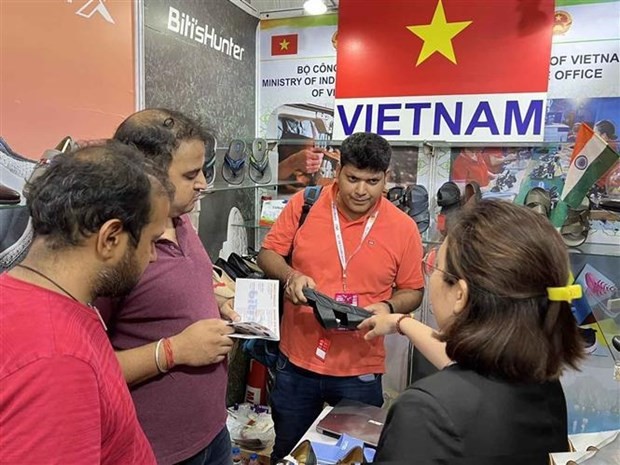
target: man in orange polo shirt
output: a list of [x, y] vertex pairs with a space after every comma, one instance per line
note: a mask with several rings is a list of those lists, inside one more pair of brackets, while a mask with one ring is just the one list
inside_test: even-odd
[[[324, 403], [334, 404], [345, 398], [379, 406], [383, 403], [381, 382], [385, 353], [382, 339], [365, 341], [360, 331], [325, 330], [316, 319], [301, 290], [307, 286], [335, 298], [363, 307], [376, 314], [393, 312], [408, 313], [419, 307], [423, 297], [423, 277], [421, 271], [422, 250], [421, 237], [413, 220], [382, 197], [392, 150], [385, 139], [373, 133], [356, 133], [344, 140], [341, 149], [341, 166], [337, 169], [335, 185], [324, 188], [299, 231], [298, 226], [304, 200], [302, 191], [293, 196], [268, 234], [257, 261], [269, 277], [280, 280], [286, 288], [280, 346], [281, 353], [277, 362], [275, 384], [271, 397], [276, 436], [272, 459], [278, 460], [288, 454], [322, 410]], [[291, 266], [284, 258], [292, 251]]]

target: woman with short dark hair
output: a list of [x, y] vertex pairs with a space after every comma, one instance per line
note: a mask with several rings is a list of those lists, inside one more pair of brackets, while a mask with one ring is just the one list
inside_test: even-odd
[[566, 401], [558, 378], [566, 367], [576, 368], [584, 352], [569, 302], [582, 294], [579, 285], [568, 285], [570, 272], [567, 252], [561, 237], [547, 219], [523, 207], [500, 201], [482, 201], [462, 213], [437, 253], [435, 264], [425, 259], [424, 267], [430, 283], [430, 300], [439, 328], [437, 333], [416, 320], [398, 315], [373, 316], [360, 326], [370, 330], [366, 338], [397, 332], [408, 336], [427, 358], [442, 370], [411, 385], [393, 404], [380, 440], [375, 460], [379, 462], [398, 461], [414, 463], [418, 460], [483, 457], [518, 457], [528, 464], [548, 464], [548, 452], [568, 451]]

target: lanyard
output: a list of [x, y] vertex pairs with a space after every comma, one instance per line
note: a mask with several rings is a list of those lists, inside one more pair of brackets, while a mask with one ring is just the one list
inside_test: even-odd
[[347, 266], [353, 257], [361, 248], [366, 238], [371, 230], [378, 215], [378, 210], [367, 219], [360, 243], [347, 260], [345, 250], [340, 224], [337, 207], [335, 202], [332, 202], [332, 214], [334, 231], [338, 253], [342, 269], [343, 291], [347, 291], [346, 281], [347, 275]]

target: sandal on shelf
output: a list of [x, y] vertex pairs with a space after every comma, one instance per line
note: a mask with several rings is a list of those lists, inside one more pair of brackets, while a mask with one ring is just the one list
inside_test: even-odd
[[403, 210], [404, 206], [404, 199], [405, 187], [401, 186], [394, 186], [388, 190], [387, 195], [387, 199], [398, 208]]
[[244, 179], [244, 170], [246, 159], [246, 145], [244, 141], [240, 140], [232, 140], [224, 158], [224, 162], [222, 166], [222, 176], [228, 184], [238, 185], [242, 183]]
[[7, 186], [0, 184], [0, 205], [12, 205], [19, 204], [21, 200], [21, 196], [20, 193], [14, 190]]
[[278, 464], [291, 465], [291, 464], [300, 465], [317, 465], [317, 459], [311, 443], [309, 440], [305, 440], [299, 444], [290, 454], [280, 461], [278, 461]]
[[598, 205], [601, 209], [610, 211], [618, 213], [620, 213], [620, 199], [612, 198], [603, 198], [599, 201]]
[[219, 268], [223, 270], [234, 282], [237, 278], [242, 278], [245, 276], [240, 276], [238, 270], [230, 265], [227, 261], [220, 257], [215, 262], [214, 266]]
[[242, 256], [241, 258], [250, 269], [254, 272], [264, 275], [264, 271], [261, 269], [253, 258], [249, 256]]
[[428, 192], [424, 186], [420, 185], [411, 185], [413, 186], [408, 186], [405, 192], [405, 203], [407, 207], [407, 213], [415, 221], [419, 231], [421, 233], [425, 232], [428, 228], [430, 223], [429, 202], [429, 197]]
[[448, 181], [443, 184], [439, 189], [437, 193], [437, 204], [441, 209], [437, 219], [437, 227], [442, 236], [447, 234], [451, 217], [457, 212], [461, 204], [461, 193], [459, 187], [454, 182]]
[[337, 465], [345, 465], [364, 464], [369, 463], [365, 459], [363, 447], [357, 446], [351, 449], [342, 459], [338, 460]]
[[387, 199], [398, 208], [408, 214], [416, 222], [419, 232], [422, 233], [428, 229], [430, 221], [430, 214], [428, 209], [429, 205], [428, 193], [425, 187], [420, 185], [406, 186], [408, 187], [398, 186], [390, 188], [387, 193]]
[[238, 277], [242, 278], [261, 279], [265, 277], [264, 273], [258, 267], [253, 264], [251, 265], [239, 255], [233, 252], [229, 256], [227, 260], [228, 264], [237, 271]]
[[315, 316], [324, 329], [344, 329], [355, 330], [362, 321], [372, 316], [372, 313], [360, 307], [355, 306], [339, 302], [313, 289], [307, 287], [303, 289], [303, 293], [308, 301], [308, 305], [313, 308]]
[[272, 179], [270, 166], [269, 163], [268, 146], [265, 139], [260, 138], [253, 140], [249, 161], [249, 176], [256, 184], [268, 184]]
[[459, 206], [461, 202], [461, 193], [459, 188], [454, 182], [448, 181], [443, 184], [439, 189], [437, 193], [437, 205], [443, 209], [455, 208]]
[[527, 193], [525, 198], [524, 205], [528, 208], [544, 216], [549, 217], [551, 209], [551, 197], [549, 192], [542, 188], [538, 187], [534, 187]]
[[221, 268], [215, 265], [213, 267], [213, 284], [215, 296], [219, 306], [221, 305], [226, 301], [234, 297], [236, 288], [235, 281]]
[[578, 208], [569, 208], [567, 217], [560, 230], [564, 243], [569, 247], [577, 247], [583, 244], [587, 239], [590, 227], [590, 217], [589, 200], [586, 196]]
[[208, 187], [212, 187], [214, 183], [216, 174], [215, 169], [216, 155], [217, 143], [215, 137], [209, 134], [207, 141], [205, 143], [205, 161], [203, 167], [203, 173]]
[[482, 195], [480, 186], [476, 181], [471, 181], [466, 184], [465, 189], [465, 193], [462, 201], [463, 205], [470, 204], [474, 204], [482, 199]]

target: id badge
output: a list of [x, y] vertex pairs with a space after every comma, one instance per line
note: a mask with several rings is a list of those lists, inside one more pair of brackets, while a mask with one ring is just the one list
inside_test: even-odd
[[358, 294], [352, 293], [336, 293], [335, 296], [335, 300], [340, 303], [344, 303], [350, 305], [358, 306], [358, 300], [359, 302]]
[[320, 361], [324, 362], [326, 358], [331, 344], [330, 340], [329, 340], [325, 338], [320, 338], [318, 342], [317, 347], [315, 353], [315, 357], [319, 359]]

